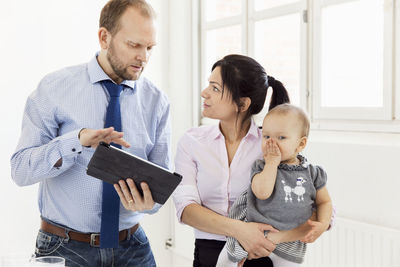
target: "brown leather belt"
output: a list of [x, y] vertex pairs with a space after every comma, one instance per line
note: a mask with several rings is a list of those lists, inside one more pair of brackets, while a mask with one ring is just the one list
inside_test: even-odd
[[[69, 238], [73, 240], [88, 243], [92, 246], [95, 247], [99, 247], [100, 245], [100, 234], [98, 233], [89, 234], [76, 232], [72, 231], [69, 231], [68, 234]], [[42, 230], [48, 233], [56, 235], [62, 237], [67, 238], [67, 236], [65, 232], [65, 228], [60, 227], [49, 223], [43, 220], [41, 222], [41, 230]], [[127, 239], [128, 235], [131, 234], [135, 233], [139, 226], [139, 224], [135, 225], [129, 229], [123, 230], [119, 232], [119, 241], [123, 241], [123, 240]]]

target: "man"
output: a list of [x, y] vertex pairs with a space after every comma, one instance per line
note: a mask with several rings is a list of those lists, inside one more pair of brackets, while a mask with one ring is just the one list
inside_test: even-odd
[[39, 205], [42, 221], [36, 244], [36, 256], [54, 255], [64, 257], [68, 266], [155, 266], [154, 258], [145, 233], [138, 223], [143, 213], [155, 213], [160, 206], [154, 203], [148, 186], [142, 182], [143, 197], [129, 178], [127, 183], [121, 181], [115, 188], [95, 178], [86, 175], [86, 167], [100, 140], [122, 146], [129, 152], [167, 168], [170, 163], [170, 135], [169, 106], [166, 96], [149, 81], [140, 76], [156, 43], [154, 22], [155, 16], [152, 7], [143, 0], [111, 0], [106, 4], [101, 12], [98, 35], [101, 49], [89, 63], [66, 68], [48, 75], [41, 81], [37, 89], [28, 98], [24, 113], [21, 136], [16, 151], [11, 157], [12, 175], [15, 182], [21, 186], [39, 183]]

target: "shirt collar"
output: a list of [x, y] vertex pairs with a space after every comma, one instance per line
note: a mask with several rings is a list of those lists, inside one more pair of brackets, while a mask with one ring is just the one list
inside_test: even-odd
[[[253, 119], [251, 119], [251, 122], [250, 127], [245, 137], [243, 138], [248, 138], [249, 136], [253, 136], [257, 138], [259, 137], [260, 133], [260, 131], [255, 123]], [[212, 139], [216, 139], [222, 136], [223, 136], [218, 123], [215, 128], [214, 126], [210, 134]]]
[[215, 127], [212, 127], [212, 129], [210, 133], [210, 136], [212, 140], [214, 140], [220, 137], [221, 135], [222, 137], [222, 132], [220, 131], [219, 122], [216, 126], [215, 124]]
[[[97, 60], [98, 55], [98, 51], [95, 56], [89, 61], [88, 66], [88, 71], [90, 82], [93, 84], [100, 82], [104, 80], [112, 80], [104, 71], [99, 64]], [[136, 81], [132, 80], [125, 80], [121, 83], [126, 86], [126, 88], [134, 89], [136, 85]]]

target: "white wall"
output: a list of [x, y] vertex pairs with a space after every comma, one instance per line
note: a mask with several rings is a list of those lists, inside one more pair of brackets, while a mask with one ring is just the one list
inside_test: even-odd
[[2, 51], [2, 63], [0, 67], [1, 78], [0, 83], [2, 104], [0, 105], [1, 127], [1, 139], [0, 166], [1, 173], [0, 186], [0, 213], [2, 217], [0, 231], [1, 240], [0, 245], [0, 256], [16, 252], [28, 254], [34, 252], [34, 242], [40, 221], [37, 204], [37, 185], [22, 188], [15, 185], [11, 180], [9, 159], [15, 148], [19, 137], [22, 118], [22, 114], [27, 96], [35, 89], [39, 81], [45, 74], [65, 66], [86, 62], [92, 57], [97, 49], [96, 33], [100, 8], [105, 1], [81, 1], [77, 0], [69, 1], [53, 1], [49, 0], [31, 1], [4, 1], [0, 2], [1, 17], [0, 15], [0, 24], [3, 31], [0, 44], [0, 51]]
[[400, 145], [400, 134], [368, 133], [312, 131], [306, 153], [313, 162], [317, 162], [326, 168], [328, 175], [328, 187], [338, 211], [340, 217], [395, 229], [400, 231], [400, 214], [397, 207], [400, 203], [398, 196], [400, 185], [399, 163]]
[[[193, 88], [192, 78], [194, 74], [192, 43], [192, 4], [193, 0], [170, 0], [170, 9], [169, 32], [170, 36], [169, 47], [170, 59], [169, 63], [170, 69], [170, 100], [172, 104], [173, 147], [174, 153], [178, 141], [185, 131], [194, 126], [193, 117], [193, 100], [194, 90], [200, 88]], [[172, 266], [191, 266], [191, 260], [194, 248], [194, 237], [192, 228], [178, 223], [175, 214], [175, 209], [173, 209], [172, 219], [173, 221], [174, 246], [172, 249]]]
[[[169, 57], [169, 12], [169, 0], [148, 0], [157, 13], [157, 43], [146, 69], [143, 74], [159, 87], [161, 89], [166, 92], [170, 98], [171, 90], [169, 84], [170, 78]], [[159, 212], [153, 215], [146, 215], [141, 222], [141, 224], [145, 230], [151, 245], [158, 266], [165, 267], [171, 266], [172, 256], [165, 246], [165, 241], [172, 237], [172, 218], [171, 214], [173, 208], [169, 199], [164, 205], [159, 211]]]

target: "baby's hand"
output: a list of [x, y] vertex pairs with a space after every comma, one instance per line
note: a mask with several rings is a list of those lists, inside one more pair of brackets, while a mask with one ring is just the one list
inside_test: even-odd
[[300, 241], [304, 242], [305, 243], [311, 243], [315, 241], [326, 229], [326, 228], [321, 222], [309, 220], [307, 222], [307, 226], [310, 227], [305, 236]]
[[270, 138], [264, 142], [262, 147], [264, 159], [266, 163], [270, 163], [274, 164], [279, 165], [281, 161], [281, 153], [279, 148], [275, 140]]

